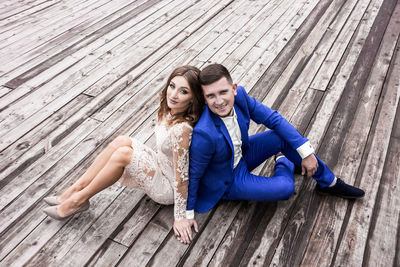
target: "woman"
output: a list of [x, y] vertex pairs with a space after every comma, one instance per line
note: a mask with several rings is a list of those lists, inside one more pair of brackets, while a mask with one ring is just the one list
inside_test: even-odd
[[66, 219], [89, 208], [89, 198], [120, 180], [121, 184], [131, 187], [141, 189], [155, 201], [162, 204], [174, 204], [174, 231], [179, 240], [184, 243], [189, 243], [191, 239], [191, 225], [197, 230], [197, 225], [194, 220], [186, 218], [186, 208], [188, 181], [189, 149], [193, 127], [200, 117], [204, 105], [204, 101], [198, 77], [200, 70], [192, 66], [182, 66], [173, 71], [160, 95], [161, 101], [158, 113], [158, 120], [155, 129], [155, 134], [157, 142], [157, 153], [137, 140], [126, 136], [120, 136], [113, 140], [100, 154], [84, 174], [70, 187], [57, 197], [50, 197], [43, 199], [47, 204], [54, 205], [43, 210], [47, 215], [58, 220]]

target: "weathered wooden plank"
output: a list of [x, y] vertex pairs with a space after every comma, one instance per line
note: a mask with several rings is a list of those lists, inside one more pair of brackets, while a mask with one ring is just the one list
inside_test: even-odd
[[[236, 5], [235, 3], [222, 10], [218, 18], [215, 22], [220, 23], [213, 27], [213, 23], [211, 22], [207, 23], [207, 27], [201, 30], [199, 35], [195, 34], [191, 34], [189, 38], [185, 40], [175, 49], [175, 48], [158, 62], [159, 64], [153, 66], [147, 70], [147, 73], [155, 73], [159, 77], [157, 80], [163, 79], [162, 77], [166, 76], [165, 70], [160, 74], [161, 69], [164, 69], [163, 64], [169, 64], [172, 62], [176, 65], [192, 64], [191, 59], [195, 57], [199, 50], [197, 49], [201, 49], [207, 44], [203, 41], [209, 42], [213, 39], [208, 34], [204, 36], [204, 32], [208, 32], [208, 30], [214, 28], [215, 31], [219, 32], [222, 27], [226, 27], [226, 25], [229, 25], [229, 20], [234, 16], [229, 16], [224, 21], [223, 14], [229, 14], [230, 10], [234, 10]], [[132, 94], [128, 93], [127, 95], [121, 95], [120, 99], [114, 99], [113, 102], [100, 112], [95, 115], [96, 119], [103, 120], [117, 108], [123, 103], [125, 102], [124, 98], [128, 97]], [[139, 79], [135, 81], [133, 87], [137, 84], [137, 85], [150, 83], [149, 82], [152, 77], [151, 76], [147, 77], [142, 75]], [[189, 52], [185, 51], [187, 47], [190, 47]], [[181, 54], [181, 56], [177, 58], [175, 54]], [[130, 91], [126, 90], [128, 92]]]
[[[355, 203], [347, 225], [347, 230], [344, 234], [338, 246], [338, 250], [335, 263], [347, 265], [347, 264], [354, 265], [357, 263], [364, 253], [367, 236], [364, 229], [369, 228], [372, 213], [378, 188], [384, 165], [384, 161], [389, 143], [389, 138], [400, 96], [399, 77], [396, 75], [392, 75], [381, 105], [378, 109], [374, 124], [375, 131], [370, 144], [370, 150], [374, 153], [365, 154], [365, 164], [362, 169], [360, 186], [365, 189], [366, 193], [370, 197], [364, 201]], [[382, 47], [383, 53], [386, 45], [390, 47], [391, 44], [387, 44], [394, 36], [399, 37], [399, 32], [398, 21], [395, 23], [394, 15], [388, 28], [393, 30], [386, 32], [388, 36], [388, 41], [384, 40]], [[400, 58], [400, 53], [397, 53], [394, 69], [397, 70], [392, 73], [398, 73]], [[392, 14], [393, 6], [389, 6], [387, 10], [382, 5], [383, 15]], [[396, 9], [394, 14], [400, 13], [400, 3], [397, 3]]]
[[[38, 224], [42, 221], [45, 216], [41, 211], [44, 205], [43, 203], [36, 206], [26, 215], [11, 225], [9, 230], [4, 234], [2, 234], [4, 244], [0, 244], [1, 250], [0, 259], [6, 255], [24, 240], [27, 235], [36, 228]], [[61, 185], [58, 185], [54, 192], [51, 194], [58, 194], [75, 181], [89, 166], [96, 156], [105, 146], [109, 142], [105, 142], [102, 146], [98, 147], [96, 151], [87, 153], [89, 156], [83, 165], [78, 165], [77, 170], [74, 169], [70, 175], [65, 179], [61, 180]], [[64, 175], [59, 173], [65, 170], [55, 169], [49, 176], [41, 181], [43, 183], [28, 189], [27, 198], [20, 202], [25, 203], [23, 207], [27, 207], [26, 203], [31, 203], [36, 195], [42, 196], [47, 194], [43, 190], [43, 184], [50, 186], [56, 182], [53, 177], [61, 176]], [[139, 132], [135, 137], [143, 142], [144, 142], [149, 138]], [[134, 120], [131, 122], [126, 122], [127, 128], [131, 128], [131, 125], [141, 125], [140, 121]], [[85, 155], [85, 151], [82, 147], [76, 151], [78, 151], [78, 158], [81, 154]], [[49, 231], [45, 237], [43, 234], [43, 238], [51, 238], [54, 233]], [[148, 129], [144, 129], [142, 130], [148, 133], [154, 131]], [[21, 243], [26, 248], [30, 248], [29, 244]], [[72, 155], [70, 159], [76, 159], [77, 156]], [[62, 168], [67, 164], [61, 163]], [[147, 142], [148, 145], [152, 146], [152, 143]], [[104, 130], [100, 133], [107, 134]], [[151, 123], [146, 125], [155, 126]], [[115, 134], [121, 134], [121, 131], [120, 131]], [[70, 162], [72, 161], [67, 159], [66, 162]], [[44, 243], [48, 240], [44, 239]], [[37, 245], [36, 248], [41, 249]], [[97, 140], [92, 137], [91, 139]], [[106, 127], [108, 130], [110, 127]], [[139, 127], [138, 130], [142, 128]], [[107, 191], [114, 192], [109, 190]]]
[[68, 124], [68, 119], [86, 105], [92, 98], [84, 95], [80, 95], [51, 116], [36, 128], [21, 138], [14, 144], [7, 149], [1, 152], [2, 160], [0, 163], [0, 168], [1, 172], [0, 177], [0, 189], [7, 183], [9, 179], [12, 179], [35, 161], [37, 158], [46, 153], [54, 146], [58, 144], [59, 140], [73, 130], [79, 124]]
[[12, 90], [9, 88], [4, 86], [0, 86], [0, 98], [4, 97], [4, 96], [10, 92]]
[[[307, 60], [307, 62], [302, 70], [302, 72], [293, 84], [290, 89], [287, 96], [281, 105], [284, 112], [281, 114], [290, 119], [292, 118], [287, 114], [293, 114], [305, 92], [309, 86], [328, 52], [336, 38], [342, 29], [342, 28], [348, 19], [350, 23], [354, 23], [353, 19], [359, 21], [368, 5], [369, 0], [364, 1], [346, 1], [333, 20], [329, 23], [329, 27], [324, 34], [315, 49]], [[277, 85], [279, 89], [279, 84]]]
[[222, 201], [216, 209], [208, 224], [206, 224], [210, 226], [205, 228], [192, 248], [189, 255], [182, 262], [183, 266], [207, 266], [212, 258], [213, 255], [218, 247], [218, 245], [222, 240], [226, 232], [241, 206], [242, 202], [226, 201]]
[[[298, 216], [294, 219], [291, 215], [294, 211], [298, 197], [291, 197], [290, 200], [271, 203], [267, 206], [265, 212], [261, 221], [241, 260], [240, 266], [246, 266], [250, 265], [261, 266], [269, 264], [275, 253], [276, 248], [280, 241], [282, 236], [286, 231], [286, 226], [289, 220], [295, 220], [298, 222], [304, 221], [304, 217]], [[309, 194], [309, 192], [304, 192], [302, 185], [302, 180], [299, 175], [295, 175], [295, 180], [296, 196], [303, 194]]]
[[[125, 85], [125, 83], [126, 83], [130, 81], [129, 80], [133, 79], [128, 76], [127, 79], [127, 81], [126, 82], [124, 81], [121, 82], [121, 85]], [[107, 87], [107, 90], [104, 91], [109, 91]], [[22, 91], [20, 90], [14, 90], [17, 91]], [[80, 75], [78, 71], [79, 77]], [[79, 69], [78, 67], [77, 69]]]
[[[261, 76], [252, 88], [248, 88], [252, 90], [255, 89], [251, 94], [257, 99], [264, 99], [270, 89], [279, 77], [289, 63], [291, 59], [313, 29], [319, 20], [331, 3], [331, 1], [319, 1], [315, 8], [311, 12], [305, 21], [298, 28], [293, 36], [287, 43], [278, 53], [268, 68]], [[248, 78], [243, 80], [248, 81]]]
[[41, 4], [47, 0], [38, 0], [36, 1], [32, 1], [28, 3], [23, 4], [19, 6], [15, 6], [14, 4], [8, 8], [4, 7], [0, 10], [2, 10], [0, 14], [0, 20], [2, 20], [14, 15], [15, 15], [28, 9], [36, 6]]
[[109, 239], [106, 242], [100, 250], [96, 253], [91, 261], [87, 266], [91, 267], [102, 266], [115, 266], [119, 261], [122, 257], [128, 248], [123, 245], [120, 244]]
[[[150, 1], [143, 4], [140, 2], [136, 1], [112, 13], [105, 18], [88, 25], [84, 28], [78, 25], [63, 34], [39, 47], [15, 59], [7, 66], [10, 71], [0, 77], [0, 81], [7, 81], [7, 85], [14, 88], [19, 86], [23, 83], [30, 79], [40, 79], [36, 76], [44, 76], [48, 79], [53, 76], [51, 69], [58, 67], [59, 68], [65, 69], [77, 62], [83, 66], [82, 58], [91, 59], [91, 61], [114, 48], [118, 44], [122, 42], [130, 36], [136, 34], [135, 42], [147, 35], [136, 33], [147, 21], [151, 21], [157, 14], [152, 13], [156, 10], [165, 7], [169, 2], [162, 2]], [[65, 59], [71, 57], [72, 62], [67, 65]], [[127, 39], [128, 44], [131, 44], [132, 40]], [[5, 68], [4, 72], [8, 71]], [[48, 74], [41, 74], [44, 72]]]
[[[276, 81], [271, 88], [268, 94], [269, 96], [264, 103], [265, 104], [276, 109], [280, 107], [272, 105], [276, 101], [281, 103], [286, 96], [297, 79], [302, 72], [307, 63], [311, 57], [320, 40], [323, 38], [324, 34], [328, 28], [330, 23], [334, 20], [337, 13], [346, 2], [342, 1], [333, 1], [314, 27], [291, 60], [290, 62]], [[354, 1], [350, 2], [354, 4]]]
[[[104, 123], [88, 136], [85, 141], [72, 149], [62, 160], [57, 162], [55, 166], [49, 166], [47, 162], [44, 167], [38, 170], [31, 168], [37, 172], [42, 173], [46, 172], [46, 174], [38, 180], [38, 174], [33, 177], [30, 175], [23, 181], [17, 180], [16, 183], [23, 183], [26, 185], [36, 179], [35, 186], [30, 186], [26, 192], [15, 201], [14, 201], [4, 210], [0, 214], [0, 218], [4, 221], [0, 229], [0, 233], [7, 229], [13, 221], [24, 215], [29, 208], [24, 201], [25, 198], [30, 199], [32, 204], [36, 201], [55, 185], [58, 184], [62, 176], [66, 174], [76, 166], [100, 144], [119, 128], [123, 126], [118, 132], [129, 129], [131, 123], [137, 123], [146, 119], [142, 115], [147, 108], [142, 104], [135, 106], [139, 103], [134, 99], [126, 103], [123, 108], [114, 113], [108, 122]], [[82, 127], [88, 127], [88, 129], [82, 128], [78, 131], [74, 132], [74, 134], [86, 136], [93, 128], [89, 123], [93, 120], [89, 119]], [[71, 142], [78, 142], [69, 136], [68, 140], [63, 140], [64, 143]], [[139, 94], [138, 98], [143, 102], [147, 101], [146, 97]], [[12, 189], [11, 184], [9, 188], [15, 192], [21, 190], [17, 188]], [[63, 149], [62, 153], [66, 153], [67, 149]], [[41, 164], [41, 161], [34, 163], [38, 165]], [[56, 167], [61, 164], [61, 168]], [[85, 134], [80, 132], [82, 129]], [[56, 180], [54, 177], [58, 177]]]
[[318, 90], [308, 89], [305, 94], [295, 112], [292, 117], [297, 119], [291, 121], [292, 125], [302, 134], [304, 135], [307, 129], [310, 125], [315, 114], [323, 99], [324, 93]]
[[[14, 59], [19, 55], [23, 54], [29, 51], [33, 48], [41, 45], [55, 37], [61, 33], [70, 29], [75, 26], [81, 25], [84, 21], [89, 24], [97, 19], [101, 19], [102, 12], [108, 8], [112, 10], [116, 7], [113, 8], [110, 1], [104, 0], [96, 2], [91, 0], [83, 3], [80, 5], [71, 5], [70, 7], [71, 11], [74, 16], [66, 12], [62, 12], [60, 16], [52, 16], [47, 20], [40, 21], [30, 28], [23, 25], [21, 25], [21, 32], [8, 38], [0, 46], [1, 51], [0, 58], [5, 58], [8, 54], [10, 59]], [[120, 2], [115, 2], [121, 5], [128, 4], [128, 1], [123, 2], [123, 0], [117, 0]]]
[[[96, 9], [96, 2], [91, 0], [86, 2], [77, 2], [77, 6], [73, 4], [65, 7], [70, 10], [63, 12], [62, 6], [58, 11], [59, 14], [54, 16], [50, 13], [45, 13], [43, 20], [36, 20], [36, 23], [32, 23], [30, 28], [29, 24], [25, 25], [23, 24], [15, 28], [10, 32], [6, 32], [2, 34], [3, 41], [0, 45], [1, 52], [0, 53], [0, 58], [4, 60], [9, 52], [9, 59], [14, 59], [16, 55], [25, 53], [25, 52], [29, 51], [30, 47], [42, 44], [47, 41], [46, 35], [54, 34], [58, 34], [57, 28], [68, 29], [68, 23], [66, 25], [62, 24], [60, 19], [64, 19], [65, 22], [69, 22], [73, 25], [71, 14], [76, 14], [77, 24], [79, 24], [79, 21], [85, 18], [80, 18], [82, 14], [88, 13], [91, 10]], [[109, 0], [103, 0], [98, 3], [101, 7], [102, 3]], [[28, 41], [25, 43], [22, 41], [24, 40]]]
[[[84, 233], [68, 252], [61, 258], [57, 259], [54, 263], [56, 265], [75, 266], [88, 263], [91, 258], [107, 239], [115, 230], [116, 227], [120, 225], [125, 218], [143, 197], [144, 193], [142, 192], [125, 189], [121, 194], [90, 227]], [[38, 258], [38, 263], [42, 261]], [[63, 245], [64, 250], [67, 247]], [[48, 255], [43, 255], [47, 258], [48, 258]], [[172, 217], [173, 212], [169, 215]], [[56, 252], [58, 252], [57, 248]]]
[[[282, 2], [275, 3], [271, 8], [267, 7], [267, 9], [271, 9], [273, 13], [266, 13], [271, 15], [258, 27], [254, 29], [251, 33], [251, 38], [245, 38], [241, 44], [237, 47], [233, 47], [234, 49], [222, 62], [223, 65], [229, 69], [233, 70], [233, 69], [247, 53], [260, 39], [265, 33], [269, 31], [280, 17], [284, 14], [287, 9], [286, 7], [291, 1], [285, 2], [287, 1], [280, 1]], [[221, 48], [223, 52], [226, 49], [223, 47]], [[225, 53], [229, 53], [228, 49]], [[217, 60], [220, 61], [220, 59]]]
[[[205, 49], [195, 58], [194, 63], [196, 65], [203, 64], [206, 62], [221, 62], [235, 50], [255, 29], [259, 28], [260, 23], [271, 17], [274, 12], [273, 12], [279, 4], [279, 1], [268, 1], [266, 4], [259, 2], [258, 3], [254, 10], [249, 8], [250, 3], [243, 2], [244, 13], [239, 13], [241, 17], [246, 17], [250, 16], [250, 22], [239, 20], [241, 21], [234, 20], [235, 24], [228, 27], [223, 31], [213, 31], [212, 34], [217, 33], [218, 37]], [[264, 31], [268, 29], [268, 25], [265, 25]], [[231, 66], [225, 66], [230, 70]], [[271, 13], [265, 11], [270, 9]], [[235, 13], [233, 16], [237, 16]]]
[[371, 2], [350, 42], [348, 50], [346, 50], [328, 86], [328, 89], [324, 95], [324, 98], [315, 116], [313, 125], [307, 130], [306, 134], [309, 140], [313, 143], [314, 147], [318, 147], [322, 141], [323, 134], [325, 133], [329, 124], [326, 122], [330, 121], [334, 113], [338, 103], [346, 87], [346, 84], [351, 76], [351, 72], [357, 69], [356, 63], [364, 46], [371, 28], [379, 10], [383, 0], [371, 1]]
[[20, 4], [26, 4], [26, 1], [30, 1], [31, 4], [34, 1], [30, 0], [25, 0], [19, 1], [19, 3], [15, 3], [15, 1], [9, 0], [5, 0], [0, 3], [0, 7], [2, 11], [3, 12], [4, 12], [9, 9], [15, 7], [19, 6], [17, 5]]
[[[3, 235], [7, 241], [12, 241], [3, 244], [2, 239], [2, 245], [11, 251], [2, 262], [19, 262], [22, 264], [28, 262], [56, 233], [61, 239], [53, 239], [48, 246], [52, 244], [68, 244], [79, 238], [80, 234], [84, 232], [91, 224], [90, 221], [99, 217], [104, 211], [104, 206], [108, 207], [110, 203], [122, 189], [117, 186], [113, 186], [106, 189], [92, 199], [91, 207], [89, 211], [83, 213], [68, 221], [58, 221], [47, 218], [42, 209], [48, 206], [43, 202], [37, 203], [29, 213], [19, 221], [15, 222], [19, 227], [13, 227], [12, 231], [8, 232]], [[67, 222], [74, 227], [68, 227], [62, 228]], [[20, 244], [13, 241], [22, 237]], [[71, 231], [76, 233], [78, 236], [70, 235]], [[85, 169], [80, 168], [80, 175]], [[10, 243], [17, 247], [16, 248], [10, 247]], [[64, 189], [67, 181], [63, 181]], [[66, 253], [60, 249], [59, 253]], [[29, 203], [28, 199], [25, 203]], [[24, 236], [21, 235], [25, 232]]]
[[362, 6], [362, 5], [355, 8], [353, 12], [357, 15], [351, 19], [352, 21], [347, 22], [341, 31], [340, 35], [331, 48], [324, 61], [314, 78], [310, 86], [311, 88], [321, 90], [326, 90], [330, 80], [344, 52], [348, 45], [361, 17], [364, 13], [367, 6]]
[[[92, 230], [95, 224], [104, 230], [104, 226], [100, 223], [105, 221], [103, 220], [96, 222], [98, 218], [114, 210], [113, 203], [110, 205], [113, 199], [120, 194], [123, 195], [128, 193], [124, 190], [121, 194], [123, 188], [116, 186], [112, 186], [103, 191], [92, 199], [91, 204], [91, 208], [87, 211], [67, 221], [58, 221], [47, 218], [32, 231], [29, 236], [10, 253], [1, 263], [8, 265], [12, 263], [18, 265], [35, 266], [39, 265], [54, 266], [61, 266], [60, 259], [69, 252], [70, 248], [84, 236], [90, 234], [97, 235], [90, 240], [98, 240], [102, 238], [102, 234]], [[140, 200], [141, 195], [131, 194], [132, 204]], [[125, 207], [121, 208], [123, 212], [131, 203], [125, 203]], [[118, 219], [123, 220], [123, 216], [119, 215]], [[104, 212], [104, 211], [109, 206], [111, 207]], [[114, 226], [111, 222], [110, 226]]]
[[119, 265], [124, 266], [144, 266], [150, 259], [152, 255], [157, 249], [166, 237], [171, 230], [172, 232], [173, 216], [173, 205], [164, 206], [151, 221], [147, 227], [145, 228], [143, 232], [129, 250], [124, 256]]
[[[185, 40], [177, 47], [173, 49], [159, 61], [145, 72], [150, 73], [157, 77], [157, 80], [161, 80], [169, 74], [165, 72], [165, 66], [172, 63], [177, 66], [179, 65], [192, 64], [192, 61], [201, 50], [199, 49], [209, 49], [207, 45], [208, 43], [212, 42], [214, 33], [218, 33], [232, 23], [236, 21], [234, 16], [230, 16], [228, 12], [243, 7], [233, 4], [228, 6], [230, 7], [224, 9], [219, 15], [218, 20], [214, 20], [207, 23], [207, 27], [198, 31]], [[104, 120], [131, 96], [135, 91], [128, 88], [125, 93], [114, 99], [112, 102], [99, 112], [94, 115], [95, 118], [99, 120]], [[155, 77], [148, 75], [141, 75], [130, 87], [133, 89], [139, 85], [148, 84]], [[190, 53], [186, 53], [187, 49], [190, 49]], [[214, 30], [210, 33], [207, 32], [212, 29]], [[176, 54], [180, 54], [180, 57], [176, 57]], [[226, 19], [222, 18], [227, 15]], [[244, 17], [242, 21], [246, 21]], [[132, 73], [127, 75], [133, 75]]]
[[241, 261], [244, 254], [260, 223], [265, 211], [271, 204], [268, 203], [244, 202], [226, 233], [223, 239], [219, 245], [208, 266], [237, 266]]
[[[153, 48], [147, 46], [141, 46], [145, 43], [152, 41], [149, 39], [157, 38], [155, 43], [153, 39], [152, 45], [155, 47], [162, 47], [162, 51], [166, 51], [175, 44], [175, 39], [178, 44], [181, 40], [187, 38], [186, 33], [180, 31], [184, 24], [180, 24], [179, 27], [173, 27], [169, 33], [164, 33], [161, 38], [154, 33], [141, 40], [137, 50], [131, 50], [135, 52], [128, 56], [124, 55], [118, 55], [118, 61], [115, 57], [115, 62], [108, 68], [113, 68], [116, 70], [109, 73], [98, 81], [98, 75], [105, 73], [107, 69], [98, 69], [97, 72], [91, 73], [85, 80], [85, 84], [91, 84], [96, 81], [103, 84], [103, 86], [108, 86], [105, 84], [110, 84], [115, 80], [117, 73], [123, 73], [132, 68], [131, 63], [132, 60], [137, 61], [137, 54], [141, 54], [142, 57], [146, 57], [153, 54]], [[81, 83], [69, 89], [67, 93], [58, 97], [57, 102], [53, 101], [50, 105], [49, 111], [44, 112], [43, 110], [35, 117], [41, 117], [46, 116], [48, 112], [60, 105], [59, 102], [63, 103], [82, 91], [82, 87], [86, 87]], [[198, 11], [195, 16], [191, 16], [189, 21], [185, 22], [195, 29], [201, 25], [203, 21], [207, 20], [207, 16], [201, 16]], [[24, 113], [31, 111], [36, 110], [41, 107], [31, 101], [25, 101], [24, 106]], [[54, 94], [50, 95], [40, 91], [41, 98], [43, 98], [43, 104], [55, 98]], [[26, 126], [21, 129], [22, 125], [19, 126], [11, 131], [16, 135], [12, 135], [14, 139], [18, 134], [23, 134]], [[50, 83], [45, 84], [46, 88], [50, 89], [54, 92], [54, 86], [60, 87], [57, 83], [56, 78]], [[221, 1], [218, 5], [211, 7], [214, 11], [218, 11], [225, 4]], [[3, 138], [1, 146], [5, 146], [12, 141], [8, 138]], [[175, 17], [171, 22], [164, 25], [168, 29], [172, 23], [178, 22], [179, 17]], [[1, 124], [9, 124], [12, 116], [8, 116]], [[192, 12], [195, 10], [195, 6], [193, 6], [185, 11]], [[17, 112], [14, 107], [14, 111], [8, 110], [7, 114], [13, 114]], [[63, 89], [57, 94], [61, 94], [66, 87], [63, 85]], [[212, 16], [213, 12], [208, 12], [207, 15]], [[202, 6], [202, 8], [207, 10], [208, 7]], [[31, 123], [35, 124], [37, 122], [27, 121]], [[171, 36], [174, 41], [170, 40]], [[145, 64], [149, 64], [147, 60]], [[15, 124], [15, 120], [11, 123]], [[190, 24], [191, 21], [195, 23]], [[178, 36], [174, 34], [179, 33]]]
[[[0, 39], [5, 40], [10, 37], [21, 32], [23, 29], [27, 30], [28, 24], [34, 25], [39, 23], [45, 19], [46, 20], [53, 16], [60, 16], [62, 12], [66, 13], [66, 6], [63, 6], [61, 2], [51, 1], [47, 1], [33, 8], [28, 9], [16, 15], [0, 21]], [[73, 7], [81, 6], [82, 0], [72, 0], [69, 4]]]
[[61, 2], [53, 1], [46, 1], [32, 8], [30, 8], [24, 11], [10, 17], [6, 19], [0, 21], [0, 26], [1, 28], [0, 33], [2, 33], [10, 30], [28, 21], [33, 17], [39, 15], [39, 16], [44, 14], [47, 12], [52, 12], [56, 7], [57, 9], [60, 3]]
[[192, 247], [197, 241], [202, 232], [207, 225], [209, 219], [212, 215], [213, 211], [208, 211], [210, 212], [199, 214], [195, 213], [195, 218], [199, 228], [199, 233], [193, 232], [193, 241], [188, 245], [179, 242], [175, 237], [172, 230], [169, 234], [153, 255], [151, 259], [147, 264], [149, 266], [178, 266], [184, 257], [185, 258], [190, 251]]
[[[340, 228], [346, 214], [347, 202], [339, 199], [332, 199], [319, 203], [315, 200], [309, 200], [303, 197], [300, 202], [299, 210], [313, 209], [321, 211], [315, 224], [312, 236], [310, 224], [296, 231], [297, 238], [287, 243], [281, 243], [281, 249], [276, 252], [282, 251], [280, 255], [277, 254], [273, 262], [275, 263], [283, 259], [289, 260], [289, 263], [297, 265], [304, 260], [302, 264], [319, 266], [329, 264], [334, 254], [335, 241], [329, 242], [336, 239], [340, 232]], [[327, 163], [333, 160], [340, 159], [338, 163], [330, 166], [336, 166], [333, 170], [335, 174], [342, 178], [348, 183], [353, 184], [360, 161], [359, 155], [363, 153], [374, 111], [383, 81], [377, 78], [387, 71], [388, 65], [380, 64], [385, 61], [383, 57], [376, 63], [379, 67], [372, 70], [370, 82], [365, 88], [360, 88], [363, 92], [360, 103], [354, 102], [356, 104], [357, 112], [354, 111], [356, 117], [352, 119], [350, 131], [345, 129], [348, 134], [342, 144], [340, 154], [331, 154], [331, 151], [321, 151], [320, 157], [324, 158]], [[300, 249], [300, 255], [290, 256], [290, 251], [285, 252], [285, 248], [296, 243], [299, 247], [304, 248], [307, 243], [309, 251], [302, 260], [303, 253]], [[349, 112], [350, 107], [346, 105], [345, 110], [337, 110], [341, 113]], [[315, 214], [311, 215], [307, 214], [308, 221], [313, 221]], [[348, 101], [349, 97], [344, 97], [341, 101]], [[309, 183], [307, 187], [311, 190], [313, 186]], [[332, 142], [330, 138], [323, 142]], [[377, 80], [381, 81], [380, 85]], [[344, 93], [349, 94], [346, 90]]]
[[26, 169], [18, 175], [14, 177], [10, 182], [0, 189], [0, 193], [3, 196], [0, 201], [0, 209], [3, 210], [12, 200], [16, 198], [27, 188], [50, 168], [54, 164], [57, 162], [73, 148], [78, 143], [85, 139], [87, 135], [91, 132], [91, 130], [101, 123], [92, 119], [88, 119], [84, 126], [86, 129], [86, 134], [76, 131], [72, 132], [69, 136], [61, 141], [59, 145], [57, 150], [51, 150], [43, 155], [39, 160], [34, 162], [30, 167]]
[[[256, 58], [256, 61], [251, 63], [242, 61], [237, 65], [234, 71], [235, 76], [239, 75], [239, 81], [246, 86], [249, 93], [257, 82], [287, 44], [288, 42], [299, 29], [300, 25], [307, 19], [313, 9], [319, 2], [314, 2], [305, 2], [301, 8], [301, 9], [294, 13], [294, 17], [288, 15], [284, 15], [284, 19], [279, 20], [274, 26], [270, 33], [265, 34], [262, 39], [259, 40], [249, 53], [249, 58]], [[280, 28], [276, 26], [281, 24]], [[263, 90], [264, 94], [265, 90]]]
[[[396, 266], [396, 242], [398, 242], [398, 237], [397, 235], [400, 210], [400, 135], [394, 136], [392, 131], [390, 143], [383, 170], [373, 214], [367, 240], [366, 249], [363, 260], [363, 264], [374, 266]], [[398, 105], [396, 117], [394, 121], [393, 131], [400, 128], [400, 105]]]
[[[323, 143], [320, 149], [323, 151], [328, 151], [333, 154], [337, 154], [341, 147], [341, 143], [345, 136], [355, 114], [355, 110], [361, 94], [366, 83], [372, 66], [373, 66], [375, 57], [379, 48], [379, 46], [384, 34], [384, 30], [388, 24], [389, 19], [394, 7], [393, 2], [388, 1], [384, 1], [371, 28], [364, 46], [346, 84], [344, 94], [340, 97], [343, 99], [336, 108], [337, 112], [343, 113], [335, 116], [328, 129], [329, 134], [328, 134], [323, 138], [331, 141]], [[330, 166], [335, 166], [338, 159], [339, 158], [333, 159], [329, 163]]]
[[122, 225], [122, 228], [112, 240], [128, 248], [133, 244], [136, 239], [147, 225], [147, 224], [160, 209], [161, 205], [153, 201], [149, 197], [145, 197], [139, 204], [136, 211], [129, 220]]
[[[261, 249], [266, 247], [264, 246], [260, 246], [260, 249], [256, 251], [257, 252], [252, 255], [254, 255], [251, 260], [252, 261], [249, 260], [248, 262], [263, 262], [263, 256], [268, 254], [264, 251]], [[313, 208], [308, 207], [306, 206], [302, 212], [303, 215], [306, 212], [314, 212]], [[302, 191], [301, 194], [303, 195], [310, 195], [310, 192], [308, 191], [312, 190], [313, 185], [312, 187], [303, 193]], [[292, 246], [293, 245], [288, 245], [286, 252], [290, 253], [290, 246]], [[301, 218], [301, 214], [299, 212], [297, 217], [300, 216]], [[283, 255], [283, 258], [287, 257], [286, 253], [284, 257]], [[302, 199], [298, 201], [301, 202], [304, 200]], [[305, 217], [309, 218], [309, 214]], [[307, 225], [303, 227], [307, 229]], [[298, 236], [302, 236], [301, 234], [297, 234]], [[274, 240], [270, 240], [271, 244]], [[294, 225], [292, 226], [296, 227], [298, 226]], [[311, 141], [314, 143], [314, 140]], [[268, 260], [265, 262], [269, 262]], [[302, 247], [301, 245], [298, 246]], [[281, 223], [281, 221], [278, 222]], [[267, 247], [269, 247], [268, 244]], [[326, 124], [326, 119], [325, 122]], [[298, 123], [293, 123], [296, 124]], [[281, 220], [283, 219], [278, 219]]]

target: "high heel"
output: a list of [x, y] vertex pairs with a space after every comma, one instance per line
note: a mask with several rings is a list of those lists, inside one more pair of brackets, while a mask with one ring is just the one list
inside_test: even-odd
[[89, 209], [90, 205], [89, 201], [87, 201], [76, 210], [69, 214], [65, 216], [61, 216], [57, 213], [57, 209], [58, 205], [56, 206], [46, 207], [48, 208], [43, 209], [43, 212], [47, 214], [50, 217], [57, 220], [64, 220], [69, 218], [78, 213], [85, 211]]
[[43, 199], [44, 202], [49, 205], [52, 206], [60, 205], [62, 203], [58, 201], [56, 196], [50, 196], [52, 197], [47, 197]]

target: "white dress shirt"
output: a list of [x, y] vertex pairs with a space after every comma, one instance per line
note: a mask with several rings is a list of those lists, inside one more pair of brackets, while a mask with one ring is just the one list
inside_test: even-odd
[[234, 108], [232, 108], [233, 112], [233, 115], [224, 117], [220, 117], [224, 123], [226, 127], [231, 138], [234, 150], [234, 161], [233, 168], [235, 168], [238, 164], [242, 156], [242, 150], [241, 148], [242, 144], [242, 140], [240, 128], [237, 119], [237, 115]]

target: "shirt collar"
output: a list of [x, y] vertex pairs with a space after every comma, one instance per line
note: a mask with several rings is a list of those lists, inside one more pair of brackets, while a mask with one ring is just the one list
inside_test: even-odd
[[230, 116], [220, 117], [220, 118], [225, 121], [226, 120], [236, 119], [237, 121], [237, 115], [234, 107], [232, 107], [233, 113], [234, 114]]

